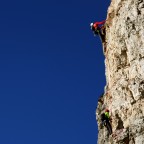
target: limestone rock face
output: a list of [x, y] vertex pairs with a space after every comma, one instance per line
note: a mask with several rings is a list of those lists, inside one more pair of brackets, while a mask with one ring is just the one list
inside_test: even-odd
[[[98, 144], [116, 144], [114, 143], [123, 144], [144, 144], [144, 0], [112, 0], [108, 12], [106, 25], [105, 48], [106, 49], [105, 54], [106, 78], [107, 84], [105, 87], [105, 92], [103, 96], [99, 100], [96, 112], [96, 118], [98, 122], [99, 131], [98, 138]], [[112, 123], [113, 134], [107, 137], [107, 130], [105, 127], [101, 127], [100, 123], [100, 114], [104, 111], [105, 107], [109, 109], [112, 120], [111, 125]]]

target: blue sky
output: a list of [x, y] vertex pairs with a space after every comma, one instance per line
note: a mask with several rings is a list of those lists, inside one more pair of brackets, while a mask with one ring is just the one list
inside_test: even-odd
[[15, 0], [14, 1], [7, 0], [0, 2], [0, 16], [1, 20], [0, 25], [0, 143], [3, 144], [83, 144], [88, 144], [96, 143], [97, 139], [97, 126], [95, 118], [95, 111], [97, 104], [98, 97], [103, 93], [105, 82], [104, 57], [102, 51], [101, 43], [98, 37], [94, 37], [90, 29], [89, 24], [94, 21], [100, 21], [105, 19], [107, 14], [107, 9], [110, 3], [110, 0], [95, 0], [87, 1], [77, 0], [69, 1], [65, 0], [59, 1], [48, 1], [44, 0], [40, 1], [24, 0], [26, 1]]

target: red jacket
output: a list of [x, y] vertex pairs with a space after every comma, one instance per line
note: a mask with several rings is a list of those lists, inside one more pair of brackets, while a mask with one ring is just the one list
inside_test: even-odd
[[104, 21], [99, 22], [95, 22], [93, 25], [95, 29], [96, 28], [100, 25], [103, 25], [105, 23], [105, 19]]

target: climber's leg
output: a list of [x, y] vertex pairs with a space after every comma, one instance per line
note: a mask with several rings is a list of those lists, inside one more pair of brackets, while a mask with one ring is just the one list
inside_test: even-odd
[[106, 126], [110, 136], [112, 133], [112, 128], [110, 123], [107, 119]]
[[105, 26], [104, 24], [101, 28], [101, 32], [104, 36], [105, 34]]
[[99, 32], [99, 36], [101, 40], [102, 43], [106, 42], [105, 41], [105, 36], [101, 31], [100, 29]]

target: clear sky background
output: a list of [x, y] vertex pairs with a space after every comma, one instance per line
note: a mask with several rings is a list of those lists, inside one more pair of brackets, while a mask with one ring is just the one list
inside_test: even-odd
[[95, 144], [97, 140], [97, 126], [95, 118], [95, 111], [98, 98], [103, 92], [105, 84], [105, 77], [104, 58], [101, 43], [99, 37], [94, 37], [90, 29], [89, 24], [94, 21], [101, 21], [105, 19], [107, 14], [107, 9], [110, 3], [110, 0], [60, 0], [38, 0], [4, 0], [0, 2], [0, 144]]

